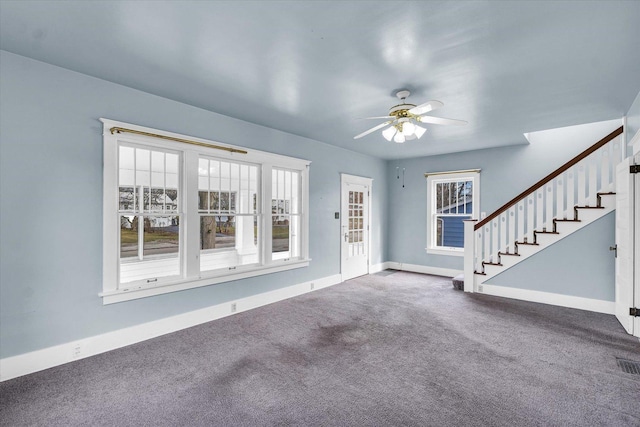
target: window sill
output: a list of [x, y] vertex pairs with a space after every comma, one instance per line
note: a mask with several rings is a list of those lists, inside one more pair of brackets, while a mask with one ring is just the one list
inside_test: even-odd
[[464, 257], [464, 251], [463, 249], [459, 249], [429, 248], [425, 248], [425, 249], [428, 254], [443, 255], [451, 256]]
[[226, 274], [222, 276], [214, 276], [195, 278], [181, 279], [171, 282], [164, 283], [153, 287], [141, 287], [133, 289], [104, 292], [99, 294], [103, 299], [103, 305], [105, 305], [158, 295], [179, 291], [242, 279], [267, 274], [279, 272], [293, 269], [307, 267], [312, 259], [302, 259], [283, 262], [268, 266], [257, 266], [251, 269], [232, 274]]

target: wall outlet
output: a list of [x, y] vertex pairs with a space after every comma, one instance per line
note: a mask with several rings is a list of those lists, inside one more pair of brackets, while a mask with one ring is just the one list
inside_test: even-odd
[[77, 359], [81, 357], [82, 355], [82, 347], [81, 343], [77, 342], [79, 343], [74, 343], [72, 346], [72, 353], [71, 355], [72, 359]]
[[479, 293], [483, 292], [483, 285], [479, 285], [478, 288], [478, 292], [481, 292]]
[[231, 303], [231, 312], [233, 313], [237, 311], [237, 303], [233, 302], [235, 303]]
[[314, 284], [312, 281], [310, 284], [310, 290], [314, 290]]

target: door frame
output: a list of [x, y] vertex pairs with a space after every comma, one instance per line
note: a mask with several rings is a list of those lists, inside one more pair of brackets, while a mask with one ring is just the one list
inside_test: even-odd
[[343, 218], [343, 214], [345, 210], [343, 194], [347, 183], [362, 185], [366, 185], [368, 188], [367, 202], [368, 206], [367, 213], [367, 217], [368, 229], [366, 230], [367, 238], [367, 274], [369, 274], [371, 269], [371, 234], [372, 216], [373, 178], [358, 176], [345, 173], [340, 173], [341, 184], [340, 187], [340, 211], [339, 232], [340, 254], [340, 267], [341, 281], [343, 281], [342, 276], [344, 269], [343, 263], [344, 261], [344, 257], [342, 239], [343, 235], [342, 230]]

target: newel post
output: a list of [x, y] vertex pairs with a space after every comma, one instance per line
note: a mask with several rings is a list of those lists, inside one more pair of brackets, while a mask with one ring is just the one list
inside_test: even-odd
[[474, 286], [475, 276], [474, 272], [475, 256], [475, 241], [474, 237], [475, 233], [474, 227], [478, 220], [464, 220], [464, 270], [463, 268], [464, 276], [464, 292], [474, 292]]

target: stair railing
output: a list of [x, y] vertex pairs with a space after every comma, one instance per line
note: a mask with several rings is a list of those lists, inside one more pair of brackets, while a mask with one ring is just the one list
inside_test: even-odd
[[609, 194], [615, 192], [615, 167], [622, 159], [623, 144], [622, 139], [623, 127], [620, 127], [533, 185], [480, 221], [473, 220], [465, 221], [464, 246], [464, 263], [465, 291], [473, 291], [474, 274], [483, 274], [485, 264], [500, 264], [501, 255], [517, 255], [517, 244], [534, 244], [534, 231], [541, 232], [555, 233], [555, 221], [576, 221], [575, 206], [597, 207], [599, 203], [600, 194]]

